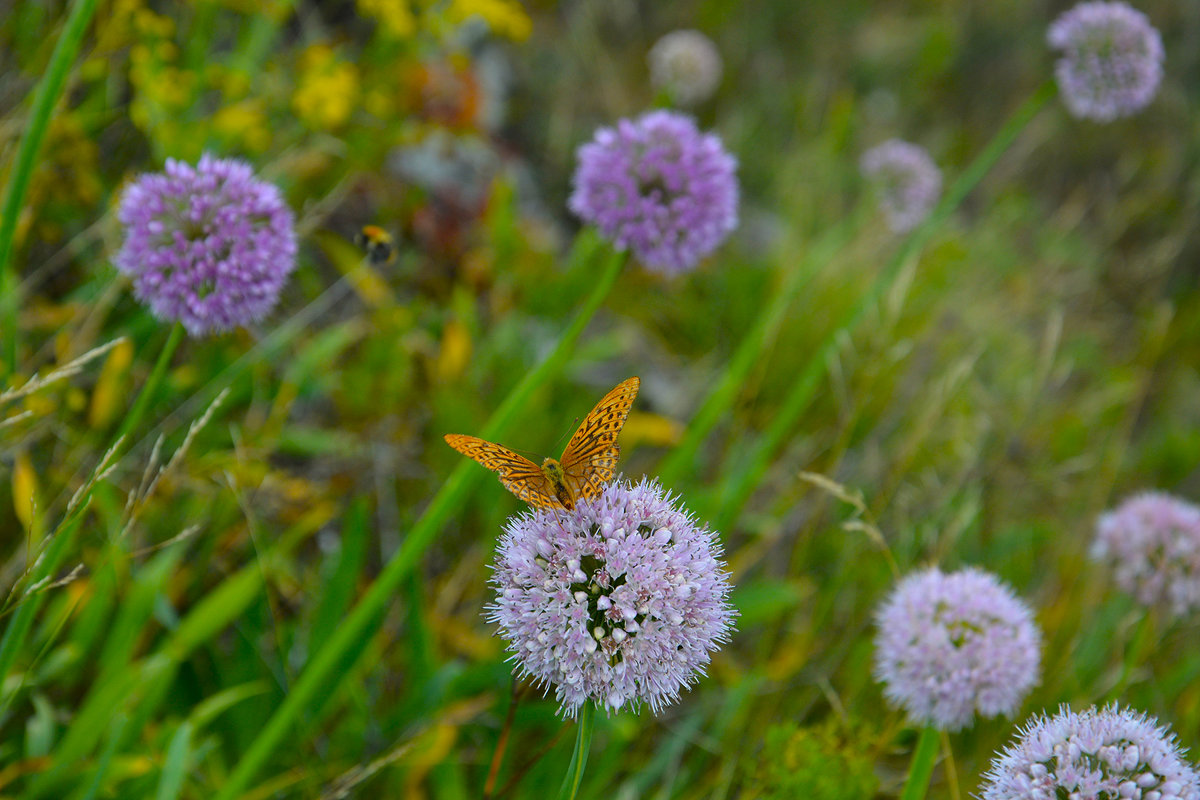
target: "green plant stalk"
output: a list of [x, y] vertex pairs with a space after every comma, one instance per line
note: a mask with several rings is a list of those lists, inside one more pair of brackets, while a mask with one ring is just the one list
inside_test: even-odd
[[[20, 603], [13, 614], [0, 641], [0, 686], [4, 685], [29, 632], [34, 619], [46, 596], [46, 592], [38, 592], [15, 601]], [[87, 504], [82, 502], [79, 507], [59, 528], [51, 537], [47, 546], [37, 557], [30, 553], [30, 558], [36, 558], [28, 586], [37, 584], [45, 580], [57, 570], [68, 552], [78, 530]], [[11, 693], [0, 695], [0, 716], [5, 713], [14, 696], [21, 690], [19, 686]]]
[[579, 712], [577, 736], [574, 750], [558, 796], [559, 800], [575, 800], [582, 780], [591, 743], [595, 710], [593, 702], [585, 701]]
[[659, 466], [658, 479], [666, 486], [672, 486], [684, 472], [694, 467], [696, 455], [705, 438], [734, 403], [748, 376], [778, 332], [787, 312], [802, 289], [854, 236], [862, 223], [857, 213], [828, 230], [808, 249], [803, 259], [786, 273], [765, 313], [761, 315], [743, 338], [715, 386], [689, 423], [681, 441]]
[[921, 732], [910, 766], [901, 800], [923, 800], [926, 794], [939, 748], [939, 732], [931, 726], [926, 726]]
[[125, 417], [115, 439], [121, 439], [134, 433], [166, 373], [172, 358], [183, 336], [184, 330], [181, 323], [176, 322], [161, 350], [151, 373], [129, 412]]
[[84, 34], [98, 4], [98, 0], [77, 0], [73, 4], [62, 33], [57, 41], [44, 75], [35, 92], [27, 128], [19, 146], [0, 213], [0, 333], [9, 375], [17, 371], [18, 339], [17, 315], [20, 304], [17, 294], [18, 282], [16, 272], [10, 263], [19, 216], [53, 109], [60, 96]]
[[715, 530], [728, 530], [761, 480], [774, 456], [793, 431], [797, 422], [810, 403], [840, 338], [855, 327], [891, 287], [904, 264], [920, 250], [995, 165], [1029, 123], [1055, 93], [1054, 83], [1047, 82], [1019, 107], [955, 182], [927, 220], [908, 235], [876, 279], [838, 326], [833, 329], [805, 365], [769, 426], [753, 446], [745, 466], [733, 473], [715, 495], [719, 500], [711, 515]]
[[[333, 694], [361, 653], [362, 648], [381, 623], [402, 582], [411, 574], [446, 520], [459, 508], [472, 482], [482, 474], [477, 464], [464, 459], [444, 483], [379, 576], [320, 650], [315, 652], [286, 697], [244, 753], [214, 800], [232, 800], [243, 791], [289, 732], [294, 733], [310, 706], [314, 707]], [[561, 370], [585, 328], [610, 292], [626, 260], [623, 254], [610, 253], [608, 262], [589, 295], [552, 352], [515, 387], [484, 427], [480, 435], [488, 439], [502, 438], [534, 392]]]

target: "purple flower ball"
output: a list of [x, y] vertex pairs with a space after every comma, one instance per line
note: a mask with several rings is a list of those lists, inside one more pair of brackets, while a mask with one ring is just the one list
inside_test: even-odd
[[1069, 112], [1076, 117], [1104, 122], [1131, 115], [1148, 105], [1155, 95], [1162, 77], [1164, 53], [1161, 37], [1145, 15], [1123, 2], [1082, 2], [1057, 18], [1048, 31], [1048, 41], [1051, 47], [1064, 53], [1056, 65], [1056, 77], [1060, 92]]
[[920, 146], [897, 139], [891, 139], [868, 150], [861, 158], [860, 166], [863, 176], [876, 188], [889, 228], [895, 233], [904, 233], [918, 226], [929, 215], [939, 198], [942, 186], [942, 174], [927, 152]]
[[1147, 492], [1130, 497], [1115, 509], [1100, 515], [1091, 552], [1094, 558], [1112, 567], [1118, 586], [1146, 605], [1164, 604], [1177, 616], [1200, 608], [1200, 508], [1165, 493]]
[[877, 611], [875, 673], [891, 703], [906, 709], [913, 721], [945, 730], [957, 730], [969, 725], [976, 712], [985, 717], [1014, 713], [1039, 677], [1041, 637], [1030, 609], [993, 575], [973, 568], [946, 574], [933, 567], [904, 578]]
[[595, 225], [619, 250], [629, 249], [650, 270], [667, 276], [694, 270], [700, 260], [716, 249], [737, 226], [739, 193], [735, 159], [725, 150], [718, 136], [701, 133], [690, 116], [668, 111], [652, 111], [634, 120], [620, 120], [615, 128], [600, 128], [592, 141], [580, 147], [569, 208], [584, 221]]
[[162, 321], [180, 321], [193, 337], [218, 332], [260, 320], [275, 307], [282, 287], [295, 266], [297, 246], [292, 213], [276, 186], [255, 178], [251, 166], [238, 160], [214, 158], [206, 153], [195, 167], [169, 158], [162, 173], [142, 175], [123, 192], [118, 217], [125, 230], [125, 240], [114, 261], [118, 270], [132, 279], [136, 296]]
[[588, 699], [612, 711], [646, 702], [654, 713], [677, 699], [682, 688], [695, 682], [715, 649], [728, 640], [735, 613], [727, 599], [730, 588], [716, 535], [699, 524], [656, 483], [643, 479], [637, 486], [618, 478], [593, 498], [580, 500], [573, 510], [541, 509], [512, 517], [499, 544], [493, 579], [497, 594], [487, 619], [498, 624], [521, 673], [545, 687], [553, 686], [562, 711], [573, 717]]
[[1020, 731], [1020, 738], [996, 758], [984, 778], [982, 800], [1055, 800], [1062, 797], [1083, 800], [1118, 800], [1122, 798], [1141, 798], [1145, 800], [1200, 800], [1200, 784], [1195, 769], [1185, 761], [1172, 733], [1151, 717], [1113, 704], [1099, 710], [1093, 707], [1080, 714], [1063, 705], [1054, 717], [1035, 716]]

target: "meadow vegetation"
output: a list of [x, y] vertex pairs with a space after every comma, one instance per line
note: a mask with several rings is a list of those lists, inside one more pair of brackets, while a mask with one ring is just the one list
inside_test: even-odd
[[[0, 549], [0, 798], [537, 798], [559, 796], [582, 730], [591, 737], [577, 798], [963, 798], [980, 794], [993, 760], [1032, 715], [1116, 703], [1169, 725], [1184, 750], [1200, 748], [1199, 601], [1200, 513], [1163, 511], [1190, 539], [1152, 543], [1147, 569], [1179, 557], [1171, 597], [1122, 577], [1122, 537], [1143, 517], [1109, 518], [1106, 550], [1093, 550], [1101, 515], [1147, 489], [1200, 500], [1200, 137], [1200, 15], [1189, 3], [1137, 0], [1163, 41], [1162, 82], [1134, 113], [1092, 120], [1060, 97], [1047, 30], [1069, 3], [692, 1], [340, 0], [329, 2], [206, 0], [15, 0], [0, 23]], [[702, 581], [712, 627], [687, 666], [704, 669], [679, 693], [594, 697], [571, 709], [510, 657], [495, 608], [511, 531], [550, 530], [486, 470], [444, 444], [444, 433], [476, 434], [533, 458], [558, 454], [597, 399], [632, 375], [641, 386], [621, 433], [619, 474], [658, 481], [719, 549], [727, 579]], [[878, 612], [905, 576], [929, 568], [986, 570], [1028, 608], [1040, 643], [1033, 688], [961, 725], [927, 726], [880, 684]], [[277, 302], [209, 330], [173, 305], [147, 303], [125, 201], [143, 176], [204, 157], [245, 161], [295, 218], [290, 240], [282, 209], [245, 211], [215, 258], [272, 258], [250, 284], [279, 286]], [[682, 227], [714, 234], [666, 258], [634, 237], [625, 252], [574, 192], [580, 148], [607, 128], [657, 110], [672, 142], [696, 143], [715, 210], [700, 208]], [[916, 223], [894, 225], [862, 155], [892, 138], [920, 145], [941, 175]], [[709, 96], [664, 85], [669, 66], [647, 59], [664, 33], [695, 29], [710, 39], [721, 62]], [[394, 256], [366, 257], [354, 238], [370, 223], [394, 238]], [[695, 544], [708, 540], [681, 521], [662, 540]], [[655, 191], [671, 193], [670, 151]], [[189, 304], [222, 300], [207, 283]], [[717, 145], [737, 163], [729, 186]]]

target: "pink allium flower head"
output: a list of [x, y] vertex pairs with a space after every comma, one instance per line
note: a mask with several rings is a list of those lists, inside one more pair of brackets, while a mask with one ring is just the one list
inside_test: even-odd
[[1051, 47], [1063, 53], [1056, 66], [1056, 77], [1060, 92], [1069, 112], [1076, 117], [1105, 122], [1134, 114], [1149, 104], [1155, 95], [1162, 77], [1164, 53], [1161, 37], [1145, 15], [1123, 2], [1094, 1], [1079, 4], [1057, 18], [1048, 31], [1048, 40]]
[[1118, 586], [1146, 605], [1164, 604], [1177, 616], [1200, 608], [1200, 508], [1164, 493], [1149, 492], [1132, 496], [1115, 509], [1100, 515], [1091, 556], [1113, 568]]
[[861, 158], [860, 166], [863, 176], [877, 189], [882, 207], [890, 229], [895, 233], [904, 233], [916, 227], [929, 215], [939, 198], [942, 186], [942, 174], [927, 152], [920, 146], [897, 139], [891, 139], [868, 150]]
[[735, 173], [736, 162], [715, 135], [701, 133], [690, 116], [662, 110], [648, 113], [634, 120], [620, 120], [615, 128], [600, 128], [592, 141], [580, 147], [569, 208], [584, 221], [595, 225], [619, 250], [630, 249], [649, 270], [669, 276], [693, 270], [700, 260], [717, 248], [737, 225], [739, 189]]
[[1193, 767], [1185, 761], [1172, 733], [1149, 716], [1113, 705], [1097, 710], [1094, 706], [1080, 714], [1063, 705], [1054, 717], [1035, 716], [1021, 729], [1019, 739], [996, 758], [984, 778], [982, 800], [1055, 800], [1062, 797], [1083, 800], [1120, 800], [1125, 797], [1146, 800], [1200, 800], [1200, 782]]
[[658, 484], [645, 479], [635, 485], [618, 478], [593, 498], [580, 500], [573, 510], [541, 509], [510, 518], [498, 547], [493, 583], [498, 591], [487, 618], [497, 624], [520, 671], [544, 687], [553, 686], [562, 711], [571, 716], [589, 699], [611, 711], [646, 703], [655, 712], [676, 700], [682, 688], [696, 681], [714, 650], [729, 638], [734, 612], [727, 598], [730, 589], [716, 536], [677, 505]]
[[293, 216], [277, 187], [255, 178], [251, 166], [243, 162], [204, 155], [195, 167], [169, 158], [163, 172], [139, 176], [122, 194], [118, 216], [125, 230], [125, 241], [113, 261], [120, 272], [132, 277], [135, 294], [162, 321], [181, 321], [191, 336], [198, 336], [242, 326], [261, 319], [274, 308], [283, 285], [294, 268], [297, 248]]
[[876, 612], [877, 627], [875, 672], [892, 704], [905, 708], [914, 721], [944, 730], [958, 730], [970, 724], [976, 712], [985, 717], [1014, 713], [1039, 676], [1041, 637], [1029, 608], [995, 577], [974, 567], [947, 574], [933, 568], [905, 577]]
[[676, 30], [661, 37], [650, 50], [647, 57], [650, 68], [651, 83], [657, 88], [666, 91], [674, 102], [685, 107], [695, 105], [709, 98], [715, 91], [721, 80], [723, 65], [720, 54], [712, 40], [697, 30]]

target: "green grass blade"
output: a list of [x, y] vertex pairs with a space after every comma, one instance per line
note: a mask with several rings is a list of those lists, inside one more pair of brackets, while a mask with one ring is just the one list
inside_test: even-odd
[[901, 800], [921, 800], [925, 797], [937, 756], [939, 741], [938, 731], [932, 727], [924, 727], [921, 732], [906, 781]]
[[27, 127], [19, 147], [9, 180], [3, 206], [0, 210], [0, 305], [0, 341], [4, 342], [5, 357], [10, 375], [17, 371], [18, 337], [17, 314], [21, 304], [16, 291], [19, 282], [11, 260], [18, 219], [53, 109], [60, 96], [84, 34], [98, 4], [98, 0], [77, 0], [73, 4], [63, 31], [56, 44], [45, 73], [35, 93]]
[[[479, 466], [465, 459], [452, 473], [408, 534], [400, 548], [324, 647], [315, 653], [285, 699], [241, 758], [215, 800], [231, 800], [239, 795], [309, 708], [332, 694], [339, 679], [337, 668], [341, 665], [343, 677], [368, 637], [381, 623], [384, 613], [404, 580], [415, 568], [445, 521], [458, 509], [472, 483], [480, 474]], [[517, 385], [484, 427], [481, 436], [490, 439], [502, 438], [534, 392], [561, 371], [581, 334], [613, 287], [625, 261], [622, 254], [608, 253], [608, 260], [591, 292], [552, 352]]]
[[1054, 94], [1054, 84], [1046, 83], [1017, 110], [955, 182], [926, 222], [909, 234], [871, 286], [807, 361], [766, 431], [756, 441], [745, 465], [727, 478], [715, 496], [719, 499], [710, 517], [716, 530], [728, 530], [769, 467], [771, 460], [794, 430], [797, 422], [808, 406], [823, 376], [827, 361], [845, 332], [851, 331], [890, 288], [905, 262], [920, 250], [994, 166], [1019, 135]]
[[595, 708], [593, 702], [585, 701], [579, 713], [577, 736], [575, 746], [559, 795], [559, 800], [575, 800], [581, 784], [590, 748], [594, 722]]
[[179, 726], [168, 747], [155, 796], [156, 800], [175, 800], [180, 796], [186, 776], [191, 747], [192, 726], [190, 722], [184, 722]]
[[688, 425], [681, 441], [659, 466], [658, 478], [666, 486], [671, 487], [685, 471], [693, 468], [697, 453], [705, 438], [733, 405], [748, 376], [776, 335], [788, 311], [801, 291], [853, 237], [862, 224], [858, 216], [852, 216], [825, 232], [809, 249], [802, 261], [786, 273], [767, 310], [746, 334], [715, 385]]

